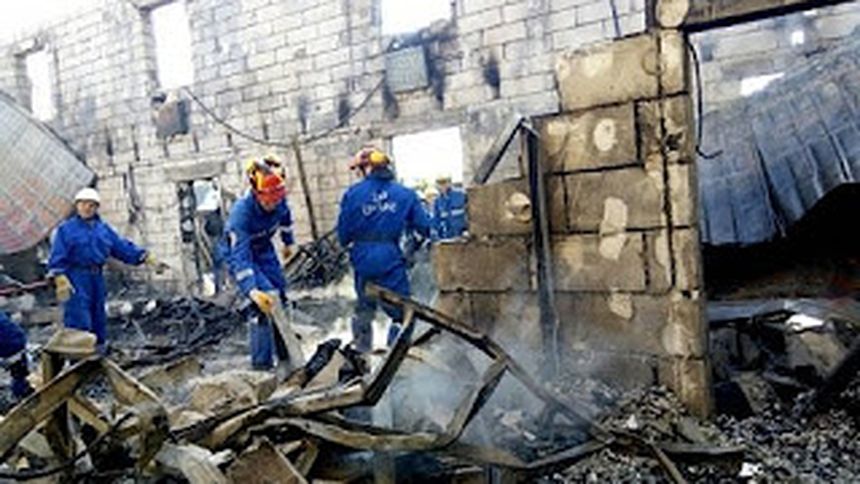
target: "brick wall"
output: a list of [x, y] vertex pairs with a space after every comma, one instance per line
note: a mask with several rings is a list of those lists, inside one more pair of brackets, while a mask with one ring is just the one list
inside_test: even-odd
[[[547, 172], [548, 206], [552, 236], [552, 255], [563, 362], [580, 372], [609, 377], [613, 382], [631, 385], [661, 383], [670, 386], [696, 411], [707, 414], [710, 400], [696, 202], [692, 107], [687, 57], [681, 34], [673, 30], [663, 30], [589, 48], [559, 58], [557, 73], [562, 112], [540, 119], [542, 155]], [[469, 189], [470, 239], [438, 245], [433, 253], [442, 309], [470, 321], [526, 354], [541, 354], [542, 344], [530, 220], [521, 209], [521, 200], [528, 200], [526, 179], [518, 178]]]
[[[241, 161], [266, 151], [285, 156], [296, 174], [291, 149], [263, 147], [232, 134], [192, 104], [191, 133], [165, 142], [156, 138], [149, 98], [158, 91], [152, 30], [147, 8], [159, 4], [153, 0], [101, 0], [94, 8], [0, 47], [0, 87], [27, 105], [28, 84], [22, 70], [22, 56], [35, 40], [53, 55], [58, 116], [51, 123], [100, 175], [104, 215], [124, 233], [144, 243], [173, 266], [182, 268], [184, 249], [180, 240], [176, 179], [201, 173], [218, 174], [226, 190], [242, 191]], [[390, 95], [384, 88], [374, 93], [364, 109], [329, 136], [302, 146], [311, 195], [322, 229], [335, 225], [338, 198], [350, 181], [343, 162], [366, 141], [386, 142], [393, 136], [422, 130], [459, 125], [462, 132], [467, 180], [489, 144], [514, 110], [531, 115], [557, 112], [559, 101], [552, 68], [558, 53], [616, 36], [608, 0], [455, 0], [452, 19], [422, 34], [434, 76], [431, 88]], [[393, 39], [382, 35], [379, 3], [375, 0], [188, 0], [187, 5], [191, 28], [194, 71], [193, 92], [219, 115], [239, 129], [255, 136], [288, 142], [295, 136], [306, 140], [338, 123], [339, 107], [356, 108], [384, 76], [384, 52]], [[616, 0], [622, 35], [644, 30], [644, 0]], [[309, 238], [309, 226], [299, 184], [293, 184], [291, 202], [297, 216], [300, 241]], [[132, 217], [131, 186], [138, 190], [142, 212]], [[190, 270], [168, 276], [176, 286], [195, 276]], [[490, 85], [486, 71], [497, 65], [499, 85]]]
[[[704, 99], [706, 111], [715, 109], [741, 97], [741, 82], [746, 78], [783, 72], [789, 73], [793, 65], [806, 62], [807, 57], [851, 35], [860, 35], [860, 2], [856, 1], [834, 6], [737, 25], [732, 27], [712, 30], [692, 36], [691, 40], [696, 47], [700, 56]], [[792, 43], [792, 35], [802, 32], [803, 43]]]

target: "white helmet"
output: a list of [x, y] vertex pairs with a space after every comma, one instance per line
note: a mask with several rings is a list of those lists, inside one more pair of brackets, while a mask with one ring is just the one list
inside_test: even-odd
[[93, 201], [100, 205], [100, 197], [99, 193], [95, 189], [87, 187], [88, 188], [84, 188], [77, 192], [74, 199], [75, 202], [84, 201]]

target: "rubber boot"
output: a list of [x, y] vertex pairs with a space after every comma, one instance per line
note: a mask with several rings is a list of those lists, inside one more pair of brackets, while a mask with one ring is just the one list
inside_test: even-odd
[[368, 314], [363, 312], [360, 312], [354, 316], [351, 323], [353, 338], [353, 345], [356, 350], [361, 353], [366, 353], [370, 351], [372, 347], [373, 335], [372, 321], [373, 317], [372, 313]]
[[250, 347], [251, 351], [251, 363], [254, 370], [268, 371], [272, 369], [274, 365], [273, 356], [273, 341], [274, 337], [273, 330], [271, 323], [265, 315], [259, 314], [255, 314], [249, 318]]

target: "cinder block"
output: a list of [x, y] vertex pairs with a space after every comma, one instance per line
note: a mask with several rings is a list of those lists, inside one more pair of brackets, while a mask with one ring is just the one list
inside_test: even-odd
[[561, 322], [561, 336], [565, 348], [570, 348], [574, 350], [595, 350], [660, 355], [667, 355], [659, 338], [668, 318], [668, 304], [665, 298], [625, 293], [613, 293], [571, 294], [556, 295], [558, 311]]
[[656, 40], [653, 35], [643, 35], [626, 39], [597, 45], [560, 56], [556, 66], [556, 71], [563, 110], [570, 110], [643, 98], [655, 97], [658, 93], [657, 74], [657, 49]]
[[553, 233], [567, 233], [569, 230], [567, 219], [567, 207], [564, 176], [546, 176], [546, 182], [547, 202], [550, 221], [550, 228]]
[[637, 158], [636, 133], [633, 104], [629, 103], [623, 105], [596, 109], [574, 114], [564, 115], [546, 119], [541, 124], [541, 139], [549, 169], [556, 172], [596, 168], [634, 163]]
[[710, 367], [706, 359], [694, 358], [668, 358], [660, 360], [658, 367], [658, 378], [660, 383], [664, 384], [674, 391], [679, 398], [688, 408], [691, 412], [701, 417], [709, 417], [713, 410], [713, 397], [711, 388]]
[[[656, 156], [662, 156], [661, 141], [665, 150], [667, 158], [670, 163], [692, 163], [695, 159], [695, 123], [692, 111], [693, 107], [690, 97], [686, 95], [669, 97], [661, 101], [648, 101], [639, 103], [637, 111], [639, 128], [641, 133], [641, 156], [646, 160]], [[661, 128], [661, 118], [664, 124]], [[662, 133], [665, 128], [665, 137]]]
[[525, 239], [510, 237], [482, 240], [471, 239], [467, 241], [443, 242], [434, 247], [433, 260], [438, 286], [441, 291], [465, 290], [470, 291], [502, 291], [514, 289], [524, 290], [529, 288], [529, 251]]
[[696, 177], [696, 165], [692, 164], [688, 165], [669, 165], [668, 170], [668, 178], [670, 190], [670, 199], [672, 218], [672, 224], [677, 227], [696, 227], [698, 224], [698, 187]]
[[[597, 45], [561, 56], [556, 66], [556, 71], [563, 110], [574, 110], [592, 106], [656, 97], [660, 94], [670, 95], [685, 91], [688, 85], [688, 64], [682, 36], [676, 31], [662, 31], [658, 34], [646, 34]], [[657, 41], [661, 43], [659, 55]], [[662, 80], [658, 78], [662, 69]]]
[[567, 216], [571, 231], [592, 231], [601, 230], [604, 234], [608, 228], [653, 228], [665, 225], [664, 202], [663, 198], [664, 186], [662, 170], [655, 169], [630, 168], [610, 171], [582, 173], [565, 176], [564, 180], [567, 197]]
[[689, 229], [675, 229], [672, 234], [673, 242], [673, 249], [675, 261], [676, 279], [676, 287], [681, 290], [693, 291], [703, 289], [702, 260], [701, 249], [698, 230], [694, 228]]
[[648, 279], [648, 291], [652, 293], [664, 293], [672, 287], [672, 253], [670, 241], [669, 231], [665, 229], [649, 231], [645, 234], [645, 241], [646, 259]]
[[476, 185], [468, 189], [468, 209], [469, 233], [474, 236], [495, 235], [528, 234], [532, 231], [531, 212], [531, 205], [527, 181], [520, 178], [487, 185]]
[[629, 389], [649, 387], [657, 382], [655, 377], [658, 359], [652, 356], [639, 354], [586, 350], [571, 350], [566, 347], [562, 353], [563, 361], [566, 367], [573, 368], [576, 373], [589, 376], [603, 381], [615, 388]]
[[706, 327], [704, 320], [703, 302], [699, 292], [693, 292], [688, 295], [679, 291], [673, 291], [666, 296], [658, 298], [667, 304], [668, 314], [660, 334], [660, 342], [666, 354], [685, 357], [706, 357], [707, 343]]
[[527, 350], [527, 352], [540, 352], [543, 344], [540, 322], [540, 313], [537, 295], [532, 292], [517, 292], [512, 291], [503, 293], [471, 293], [470, 297], [472, 302], [474, 326], [485, 332], [498, 341], [509, 351], [514, 351], [518, 358], [523, 352], [517, 350]]
[[610, 290], [641, 291], [646, 288], [643, 254], [643, 239], [641, 234], [621, 232], [609, 236], [587, 235], [572, 235], [555, 238], [553, 246], [553, 265], [556, 288], [561, 291], [577, 291]]
[[688, 50], [682, 33], [676, 30], [659, 30], [661, 73], [661, 84], [662, 96], [685, 92], [690, 92], [690, 62]]
[[464, 323], [471, 324], [473, 320], [472, 315], [470, 298], [468, 293], [462, 292], [443, 292], [439, 294], [435, 304], [435, 309], [440, 312]]

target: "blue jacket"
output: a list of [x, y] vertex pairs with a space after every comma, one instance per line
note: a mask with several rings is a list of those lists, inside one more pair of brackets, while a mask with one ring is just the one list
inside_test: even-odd
[[250, 192], [235, 203], [231, 211], [225, 232], [228, 255], [229, 267], [241, 291], [247, 295], [254, 289], [268, 290], [270, 288], [260, 288], [258, 282], [260, 277], [272, 278], [275, 274], [280, 274], [276, 286], [280, 286], [281, 270], [271, 238], [278, 231], [285, 245], [292, 245], [294, 242], [292, 214], [285, 199], [272, 212], [265, 212]]
[[97, 215], [93, 219], [85, 220], [76, 215], [61, 224], [56, 231], [48, 264], [49, 274], [53, 275], [62, 274], [79, 269], [91, 270], [103, 266], [110, 256], [125, 263], [135, 265], [143, 263], [147, 254], [145, 250], [119, 235]]
[[6, 358], [14, 355], [24, 349], [26, 345], [26, 334], [19, 326], [12, 322], [4, 312], [0, 310], [0, 358]]
[[362, 277], [369, 278], [380, 276], [406, 263], [399, 245], [401, 236], [408, 232], [415, 232], [424, 237], [430, 237], [430, 224], [427, 215], [416, 193], [395, 181], [393, 173], [386, 169], [378, 169], [373, 171], [363, 180], [350, 187], [341, 199], [337, 231], [341, 246], [348, 247], [351, 243], [350, 258], [356, 273]]
[[441, 194], [434, 200], [433, 213], [434, 227], [436, 232], [436, 236], [440, 239], [448, 239], [461, 236], [466, 230], [467, 226], [466, 217], [466, 210], [467, 198], [465, 192], [459, 189], [452, 188], [445, 194]]

